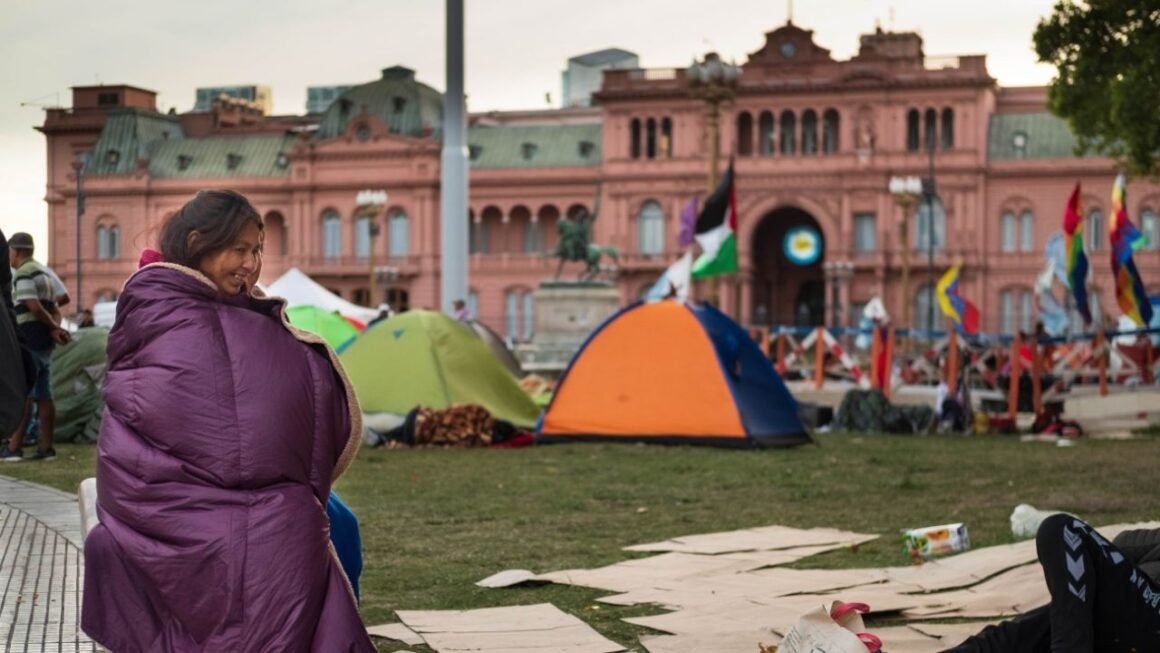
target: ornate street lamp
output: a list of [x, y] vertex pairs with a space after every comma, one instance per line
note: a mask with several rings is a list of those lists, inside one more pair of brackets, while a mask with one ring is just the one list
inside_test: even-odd
[[917, 177], [896, 177], [890, 179], [888, 188], [895, 202], [901, 209], [902, 218], [899, 225], [900, 235], [900, 245], [902, 261], [901, 287], [902, 307], [902, 316], [901, 323], [904, 328], [910, 328], [910, 320], [909, 274], [910, 270], [909, 219], [911, 212], [923, 194], [923, 184], [921, 179]]
[[378, 216], [385, 208], [388, 196], [386, 190], [362, 190], [356, 197], [356, 204], [360, 214], [367, 216], [369, 223], [369, 249], [368, 253], [369, 281], [368, 305], [373, 308], [376, 304], [376, 279], [374, 258], [375, 254], [375, 240], [379, 233]]

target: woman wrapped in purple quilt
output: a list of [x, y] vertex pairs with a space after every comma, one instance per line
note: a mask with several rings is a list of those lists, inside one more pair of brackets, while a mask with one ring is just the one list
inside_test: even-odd
[[351, 588], [330, 545], [325, 507], [331, 486], [353, 459], [360, 441], [361, 414], [351, 386], [323, 339], [290, 327], [281, 300], [260, 298], [252, 290], [261, 268], [262, 219], [244, 197], [231, 191], [202, 191], [166, 222], [161, 231], [161, 261], [144, 266], [124, 285], [108, 347], [109, 363], [97, 470], [99, 526], [87, 537], [83, 630], [114, 653], [279, 651], [371, 653], [375, 650], [360, 619]]

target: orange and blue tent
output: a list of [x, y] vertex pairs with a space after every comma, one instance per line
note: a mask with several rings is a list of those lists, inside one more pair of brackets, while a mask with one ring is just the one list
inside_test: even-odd
[[552, 399], [538, 423], [537, 436], [539, 442], [606, 441], [677, 443], [740, 447], [793, 446], [811, 441], [798, 414], [798, 404], [759, 347], [735, 321], [711, 306], [695, 306], [672, 300], [635, 303], [613, 315], [590, 335], [562, 375]]

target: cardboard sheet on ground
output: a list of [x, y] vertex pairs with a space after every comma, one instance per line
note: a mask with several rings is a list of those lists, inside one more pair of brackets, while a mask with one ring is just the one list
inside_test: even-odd
[[625, 650], [621, 646], [605, 638], [576, 617], [563, 612], [551, 604], [532, 605], [481, 609], [465, 611], [398, 611], [397, 615], [404, 624], [423, 637], [429, 647], [440, 653], [613, 653]]
[[424, 639], [401, 623], [391, 623], [368, 627], [366, 632], [373, 637], [379, 637], [402, 642], [409, 645], [416, 645], [425, 644]]
[[822, 545], [852, 546], [876, 539], [878, 535], [861, 534], [829, 528], [802, 529], [774, 525], [763, 527], [725, 532], [683, 536], [660, 542], [628, 546], [624, 550], [640, 552], [679, 552], [711, 555], [747, 551], [764, 551]]

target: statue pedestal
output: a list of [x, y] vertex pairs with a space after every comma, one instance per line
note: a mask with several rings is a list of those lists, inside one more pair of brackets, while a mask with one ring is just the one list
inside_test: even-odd
[[599, 282], [579, 282], [545, 281], [534, 291], [535, 315], [533, 340], [530, 344], [519, 347], [517, 353], [525, 370], [546, 376], [557, 376], [566, 368], [572, 357], [592, 332], [620, 308], [620, 298], [618, 290], [610, 284]]

